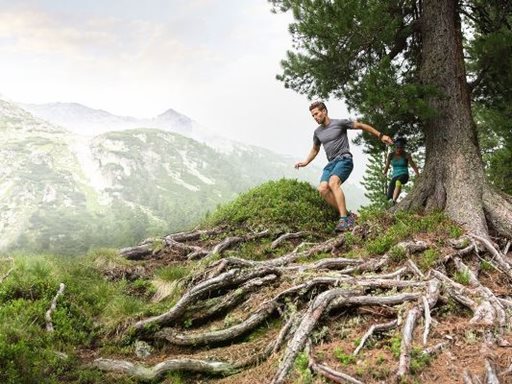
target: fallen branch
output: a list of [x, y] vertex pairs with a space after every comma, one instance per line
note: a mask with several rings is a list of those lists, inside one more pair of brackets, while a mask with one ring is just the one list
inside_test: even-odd
[[54, 330], [51, 316], [54, 311], [55, 311], [57, 303], [58, 298], [62, 295], [65, 289], [65, 285], [64, 283], [60, 283], [59, 289], [57, 293], [52, 300], [50, 308], [47, 311], [45, 315], [46, 324], [46, 328], [47, 332], [53, 332]]

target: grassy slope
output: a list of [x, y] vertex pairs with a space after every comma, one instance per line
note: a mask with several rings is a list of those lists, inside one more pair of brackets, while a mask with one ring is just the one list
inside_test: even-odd
[[[111, 376], [84, 367], [83, 363], [100, 356], [134, 359], [134, 338], [128, 328], [135, 320], [163, 312], [178, 298], [183, 289], [180, 282], [193, 271], [201, 268], [202, 262], [187, 262], [173, 257], [159, 262], [132, 262], [122, 259], [113, 250], [97, 250], [77, 259], [56, 258], [50, 255], [26, 255], [12, 254], [13, 262], [7, 259], [0, 260], [0, 278], [14, 265], [14, 269], [0, 284], [0, 383], [101, 383], [113, 381]], [[266, 183], [242, 195], [234, 201], [221, 207], [204, 221], [203, 228], [221, 224], [228, 225], [226, 232], [215, 237], [201, 239], [198, 245], [205, 246], [217, 243], [226, 236], [264, 228], [280, 231], [308, 230], [307, 241], [318, 241], [331, 237], [336, 215], [324, 205], [310, 185], [295, 181], [281, 180]], [[393, 253], [393, 246], [400, 241], [411, 237], [435, 239], [436, 247], [430, 249], [415, 260], [422, 270], [427, 270], [440, 258], [446, 239], [460, 236], [463, 232], [440, 214], [421, 216], [411, 213], [403, 213], [393, 216], [385, 212], [362, 212], [360, 222], [370, 231], [367, 240], [347, 233], [342, 257], [366, 257], [391, 251], [394, 262], [399, 265], [405, 261], [405, 256], [398, 251]], [[244, 258], [261, 259], [277, 256], [293, 249], [292, 243], [275, 253], [269, 253], [270, 238], [245, 244], [225, 254]], [[325, 358], [342, 367], [353, 365], [365, 378], [373, 368], [366, 366], [355, 367], [355, 360], [344, 355], [342, 343], [332, 343], [320, 350]], [[46, 333], [44, 315], [61, 282], [66, 284], [65, 294], [59, 300], [53, 317], [54, 333]], [[342, 333], [349, 342], [360, 324], [328, 327], [324, 336]], [[396, 355], [391, 338], [387, 354], [376, 355], [374, 360], [396, 364]], [[307, 371], [298, 359], [293, 379], [297, 382], [309, 382]], [[195, 382], [193, 376], [169, 374], [164, 381], [170, 383]], [[160, 303], [152, 303], [150, 298], [164, 286], [170, 295]], [[450, 303], [443, 308], [459, 316], [469, 316], [457, 304]], [[416, 368], [418, 374], [435, 362], [418, 360]], [[125, 377], [116, 377], [116, 382], [129, 383], [136, 381]], [[374, 373], [376, 379], [389, 373], [384, 368]], [[237, 320], [229, 315], [222, 321], [225, 325]], [[243, 383], [244, 375], [225, 381]], [[154, 354], [164, 355], [165, 348]], [[184, 330], [192, 325], [184, 322]], [[247, 340], [258, 337], [257, 332]]]

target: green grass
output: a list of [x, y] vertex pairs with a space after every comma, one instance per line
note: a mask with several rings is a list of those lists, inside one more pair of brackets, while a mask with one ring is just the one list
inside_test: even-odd
[[426, 250], [425, 250], [421, 256], [420, 255], [419, 266], [425, 271], [426, 271], [433, 267], [438, 261], [439, 260], [441, 255], [440, 255], [439, 251], [435, 249], [430, 248]]
[[469, 285], [470, 280], [470, 276], [469, 271], [457, 271], [456, 273], [455, 271], [454, 277], [453, 277], [455, 281], [463, 285]]
[[165, 281], [172, 282], [183, 278], [189, 275], [191, 271], [191, 267], [187, 266], [179, 265], [173, 265], [171, 266], [163, 267], [158, 269], [155, 273], [156, 276]]
[[390, 259], [395, 262], [398, 263], [405, 260], [407, 258], [407, 254], [405, 248], [397, 245], [392, 247], [389, 252]]
[[[81, 364], [76, 354], [78, 348], [93, 348], [101, 345], [102, 336], [117, 326], [120, 320], [139, 313], [143, 306], [140, 300], [126, 293], [128, 283], [124, 281], [115, 282], [106, 280], [91, 264], [93, 258], [87, 257], [70, 259], [48, 255], [28, 255], [18, 254], [14, 256], [15, 269], [0, 285], [0, 383], [59, 383], [63, 382], [76, 383], [97, 383], [108, 382], [104, 375], [95, 371], [82, 369]], [[55, 310], [52, 315], [52, 322], [55, 330], [52, 334], [45, 330], [45, 314], [62, 281], [66, 287], [63, 294], [59, 299]], [[126, 378], [118, 381], [122, 383], [133, 383], [131, 379]], [[59, 357], [55, 352], [64, 352], [69, 358]]]
[[334, 353], [334, 355], [339, 362], [344, 366], [346, 366], [355, 362], [356, 361], [355, 356], [351, 355], [353, 354], [348, 354], [339, 348], [335, 348]]
[[285, 228], [289, 230], [302, 230], [319, 231], [325, 233], [331, 233], [334, 227], [337, 216], [336, 212], [323, 201], [316, 190], [308, 183], [295, 180], [282, 179], [278, 181], [269, 181], [241, 195], [233, 201], [220, 207], [205, 221], [204, 225], [209, 226], [224, 224], [244, 224], [251, 227], [272, 228]]

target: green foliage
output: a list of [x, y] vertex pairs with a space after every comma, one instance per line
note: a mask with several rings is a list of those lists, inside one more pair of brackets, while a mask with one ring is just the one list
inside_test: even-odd
[[[93, 258], [70, 259], [48, 255], [14, 255], [15, 269], [0, 285], [0, 382], [16, 384], [21, 383], [58, 383], [65, 382], [88, 383], [102, 383], [108, 381], [103, 374], [95, 370], [83, 369], [76, 355], [77, 348], [97, 348], [100, 338], [100, 334], [115, 326], [121, 317], [114, 318], [109, 316], [123, 316], [136, 313], [138, 309], [137, 300], [126, 295], [127, 282], [108, 282], [93, 268], [87, 264], [92, 262]], [[45, 330], [46, 322], [44, 316], [62, 281], [66, 286], [63, 295], [58, 299], [56, 309], [52, 314], [52, 321], [55, 331], [50, 333]], [[133, 383], [130, 378], [119, 378], [118, 383]], [[66, 353], [67, 357], [57, 354], [56, 352]], [[123, 310], [112, 310], [119, 305]]]
[[416, 348], [412, 348], [410, 366], [410, 370], [413, 375], [420, 373], [424, 368], [430, 365], [432, 358], [429, 354], [423, 352], [421, 348], [414, 347]]
[[371, 141], [367, 149], [370, 158], [369, 163], [366, 169], [362, 184], [366, 189], [365, 196], [369, 198], [371, 203], [369, 207], [386, 208], [387, 199], [386, 195], [387, 191], [387, 182], [386, 178], [383, 174], [387, 153], [386, 149], [380, 145], [376, 145]]
[[308, 367], [309, 365], [309, 360], [307, 354], [304, 352], [300, 352], [297, 356], [295, 360], [295, 368], [299, 375], [299, 384], [311, 384], [313, 380], [312, 374]]
[[431, 268], [436, 264], [440, 257], [440, 252], [435, 249], [430, 248], [426, 250], [425, 250], [421, 256], [420, 257], [419, 266], [425, 270], [425, 271]]
[[[276, 76], [285, 86], [311, 98], [332, 98], [341, 99], [364, 120], [391, 136], [399, 133], [410, 139], [412, 154], [424, 145], [423, 125], [438, 114], [428, 103], [428, 99], [444, 97], [440, 92], [425, 80], [429, 72], [439, 73], [443, 70], [441, 61], [436, 69], [423, 67], [429, 60], [425, 59], [419, 23], [428, 23], [433, 30], [437, 19], [422, 19], [421, 2], [412, 7], [408, 2], [375, 1], [365, 2], [353, 0], [337, 1], [269, 0], [275, 12], [291, 12], [294, 18], [289, 28], [293, 44], [282, 63], [282, 72]], [[453, 51], [464, 55], [465, 69], [472, 87], [471, 94], [487, 176], [495, 186], [508, 194], [512, 193], [512, 176], [510, 164], [512, 157], [512, 34], [512, 9], [509, 2], [470, 0], [460, 3], [457, 9], [462, 21], [460, 31], [464, 38], [464, 52], [457, 52], [460, 48], [454, 45]], [[383, 186], [379, 176], [381, 146], [369, 134], [363, 134], [359, 141], [364, 139], [371, 161], [364, 182], [373, 205], [381, 206]]]
[[465, 270], [463, 271], [459, 271], [455, 272], [453, 279], [457, 282], [463, 285], [469, 285], [470, 280], [470, 276], [469, 271]]
[[355, 357], [351, 354], [346, 354], [343, 350], [339, 348], [335, 348], [334, 353], [334, 355], [339, 362], [344, 366], [346, 366], [350, 364], [352, 364], [356, 361]]
[[398, 359], [400, 355], [401, 343], [402, 341], [400, 336], [398, 335], [396, 335], [391, 338], [389, 342], [389, 346], [388, 346], [392, 354], [395, 359]]
[[512, 118], [512, 95], [509, 95], [509, 101], [501, 104], [490, 107], [480, 106], [476, 108], [476, 118], [484, 163], [487, 175], [492, 184], [502, 191], [508, 194], [512, 194], [512, 173], [510, 165], [512, 161]]
[[487, 260], [483, 260], [481, 263], [481, 270], [484, 272], [488, 272], [492, 270], [493, 269], [493, 265], [489, 262]]
[[366, 247], [367, 252], [373, 255], [380, 255], [386, 253], [397, 240], [397, 239], [394, 235], [390, 233], [383, 234], [385, 235], [380, 236], [373, 240], [367, 242]]
[[269, 181], [241, 195], [232, 202], [221, 207], [212, 213], [205, 224], [211, 225], [228, 224], [239, 224], [243, 223], [250, 227], [262, 227], [267, 228], [284, 227], [290, 230], [307, 230], [325, 232], [332, 231], [337, 217], [336, 212], [325, 204], [317, 192], [310, 184], [296, 180], [282, 179], [278, 181]]
[[179, 280], [187, 276], [191, 272], [191, 267], [183, 265], [169, 265], [171, 266], [162, 267], [156, 270], [154, 274], [164, 281], [174, 282], [173, 281]]
[[406, 259], [407, 257], [407, 253], [404, 247], [400, 246], [397, 245], [392, 247], [389, 252], [390, 259], [395, 262], [398, 263]]

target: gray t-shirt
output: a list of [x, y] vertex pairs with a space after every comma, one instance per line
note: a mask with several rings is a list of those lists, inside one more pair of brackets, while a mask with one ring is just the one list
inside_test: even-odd
[[330, 119], [330, 123], [326, 126], [321, 125], [315, 129], [313, 137], [314, 144], [320, 146], [322, 143], [329, 162], [338, 156], [348, 153], [350, 153], [349, 142], [347, 135], [347, 129], [353, 129], [353, 121], [346, 119]]

